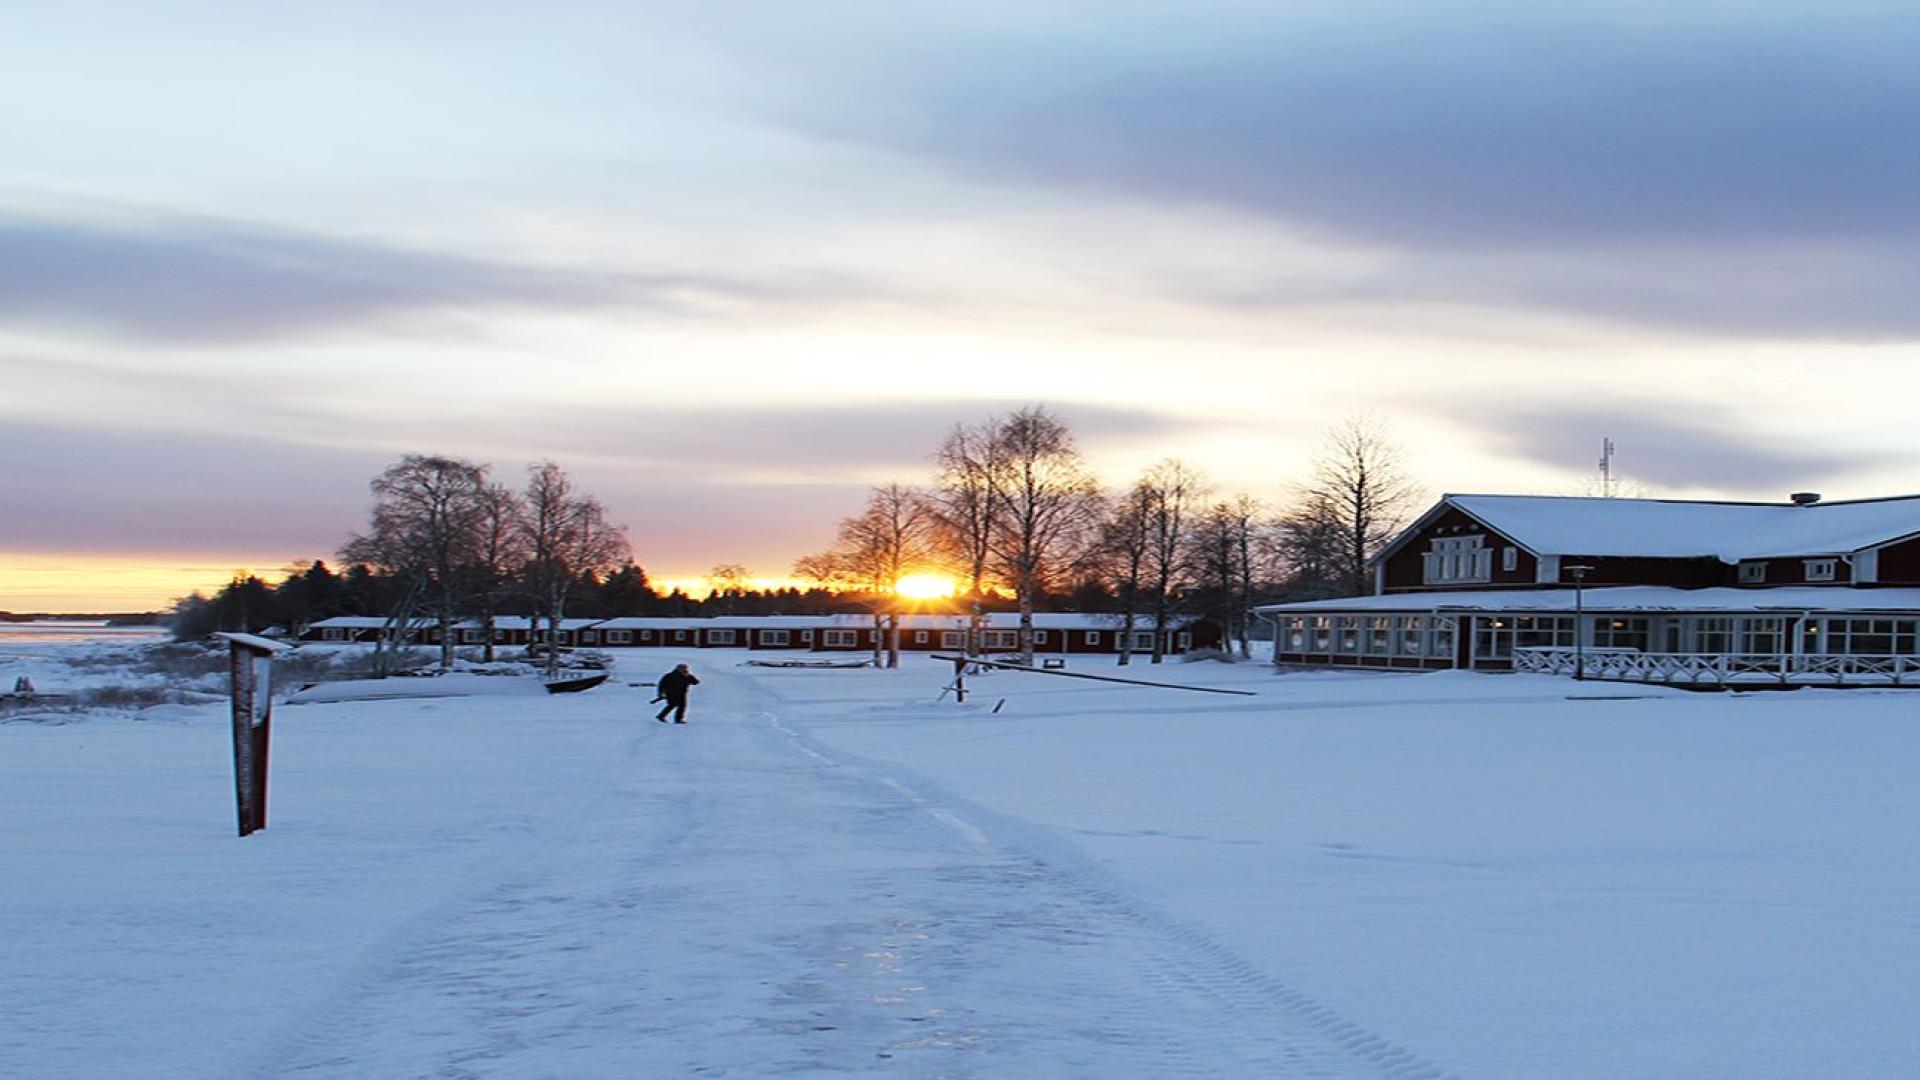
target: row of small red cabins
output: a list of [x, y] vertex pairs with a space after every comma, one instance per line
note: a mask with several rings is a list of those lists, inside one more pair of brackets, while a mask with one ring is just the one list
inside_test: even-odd
[[[870, 616], [831, 616], [622, 617], [607, 619], [566, 619], [559, 624], [558, 645], [570, 648], [688, 647], [827, 652], [872, 652], [880, 635]], [[1033, 617], [1036, 652], [1046, 654], [1115, 654], [1122, 651], [1124, 629], [1118, 616], [1074, 613], [1036, 613]], [[955, 650], [967, 647], [968, 617], [947, 615], [905, 615], [901, 617], [901, 649], [911, 651]], [[301, 635], [302, 642], [375, 642], [387, 621], [373, 617], [340, 616], [311, 623]], [[494, 646], [510, 648], [547, 643], [547, 623], [517, 616], [495, 618], [491, 633]], [[1184, 620], [1165, 632], [1165, 653], [1174, 654], [1219, 646], [1219, 631], [1210, 624]], [[985, 614], [979, 647], [987, 652], [1008, 652], [1018, 649], [1018, 615], [1006, 613]], [[409, 630], [407, 644], [438, 646], [441, 634], [436, 623], [418, 619]], [[1155, 635], [1150, 620], [1136, 620], [1131, 651], [1144, 654], [1153, 650]], [[485, 645], [488, 630], [472, 621], [456, 626], [457, 645]]]

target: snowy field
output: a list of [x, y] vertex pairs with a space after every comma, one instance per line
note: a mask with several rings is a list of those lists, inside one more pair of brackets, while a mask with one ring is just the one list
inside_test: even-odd
[[[937, 700], [948, 669], [920, 656], [896, 672], [755, 669], [730, 651], [624, 653], [615, 681], [585, 694], [283, 704], [276, 714], [269, 830], [236, 839], [226, 714], [217, 702], [128, 711], [0, 712], [0, 1077], [680, 1077], [684, 1076], [1778, 1078], [1920, 1076], [1920, 1032], [1910, 1020], [1920, 976], [1919, 696], [1891, 691], [1705, 695], [1517, 676], [1278, 675], [1261, 665], [1171, 664], [1130, 673], [1258, 691], [1246, 699], [1009, 674], [980, 677], [966, 706]], [[100, 644], [0, 642], [0, 678], [75, 687], [113, 672], [61, 663]], [[700, 677], [687, 727], [655, 724], [641, 682], [685, 659]]]

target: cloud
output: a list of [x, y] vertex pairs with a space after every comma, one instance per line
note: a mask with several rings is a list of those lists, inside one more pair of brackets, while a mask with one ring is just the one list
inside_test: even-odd
[[1509, 4], [1437, 5], [1396, 2], [1058, 7], [1014, 17], [1005, 10], [892, 17], [863, 5], [840, 5], [870, 18], [838, 38], [767, 41], [736, 25], [713, 30], [786, 83], [773, 116], [812, 133], [904, 154], [976, 180], [1098, 199], [1224, 211], [1319, 239], [1379, 251], [1384, 269], [1358, 278], [1248, 282], [1211, 295], [1278, 306], [1348, 301], [1465, 303], [1567, 312], [1721, 334], [1897, 339], [1920, 333], [1920, 316], [1903, 298], [1920, 286], [1920, 142], [1891, 134], [1920, 109], [1920, 10], [1892, 4], [1685, 6], [1619, 3], [1600, 11]]
[[1501, 405], [1482, 402], [1474, 407], [1472, 419], [1461, 421], [1499, 452], [1570, 473], [1593, 475], [1599, 437], [1610, 436], [1621, 450], [1616, 472], [1632, 481], [1667, 489], [1784, 493], [1819, 488], [1837, 476], [1867, 470], [1879, 463], [1877, 454], [1796, 443], [1778, 433], [1739, 430], [1700, 417], [1700, 407], [1650, 401], [1566, 405], [1537, 401]]
[[236, 344], [335, 332], [424, 312], [475, 312], [505, 308], [607, 307], [679, 316], [731, 311], [741, 304], [776, 306], [854, 291], [859, 285], [828, 275], [754, 278], [703, 273], [604, 271], [531, 265], [404, 249], [375, 243], [194, 217], [158, 217], [134, 224], [103, 224], [0, 215], [0, 319], [57, 329], [72, 329], [145, 344]]

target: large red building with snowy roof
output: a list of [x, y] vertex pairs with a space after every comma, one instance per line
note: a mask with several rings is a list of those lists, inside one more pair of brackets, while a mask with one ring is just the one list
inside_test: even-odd
[[1807, 494], [1779, 503], [1448, 494], [1392, 541], [1375, 559], [1376, 596], [1265, 606], [1257, 611], [1274, 626], [1276, 663], [1391, 668], [1577, 671], [1584, 675], [1686, 683], [1807, 682], [1920, 684], [1920, 496], [1828, 502]]

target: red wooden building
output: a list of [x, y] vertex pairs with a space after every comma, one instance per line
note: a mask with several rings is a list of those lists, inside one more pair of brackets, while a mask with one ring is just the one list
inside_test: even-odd
[[1920, 681], [1915, 633], [1920, 627], [1920, 496], [1832, 502], [1801, 494], [1785, 504], [1449, 494], [1392, 541], [1375, 559], [1375, 596], [1266, 606], [1256, 611], [1274, 627], [1276, 663], [1367, 667], [1562, 670], [1678, 682], [1799, 681]]

